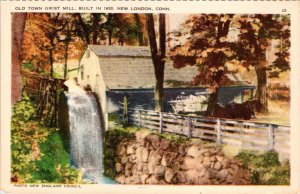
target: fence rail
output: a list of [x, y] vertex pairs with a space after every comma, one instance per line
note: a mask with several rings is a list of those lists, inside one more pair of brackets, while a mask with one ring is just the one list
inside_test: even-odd
[[161, 112], [161, 113], [149, 110], [133, 109], [129, 111], [129, 123], [137, 126], [159, 131], [160, 133], [165, 132], [173, 133], [187, 136], [193, 138], [198, 138], [206, 140], [214, 141], [219, 144], [229, 144], [234, 146], [238, 146], [245, 149], [265, 151], [268, 150], [275, 150], [285, 158], [289, 158], [290, 154], [290, 126], [284, 126], [239, 120], [223, 119], [206, 117], [192, 116], [187, 116]]

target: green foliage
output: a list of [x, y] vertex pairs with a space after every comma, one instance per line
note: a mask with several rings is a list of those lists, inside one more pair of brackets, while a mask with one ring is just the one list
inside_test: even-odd
[[235, 157], [241, 160], [246, 167], [250, 169], [251, 175], [250, 174], [251, 182], [252, 184], [263, 185], [288, 185], [290, 182], [290, 165], [288, 161], [284, 162], [281, 164], [278, 158], [278, 153], [274, 151], [268, 151], [262, 154], [257, 155], [253, 152], [249, 151], [242, 151]]
[[11, 167], [13, 178], [20, 182], [28, 180], [31, 178], [30, 172], [36, 169], [34, 162], [36, 160], [40, 160], [42, 154], [39, 149], [38, 144], [44, 142], [49, 134], [56, 129], [47, 128], [40, 122], [36, 118], [36, 107], [33, 102], [29, 100], [28, 96], [24, 96], [23, 99], [16, 104], [13, 109], [13, 115], [11, 119], [11, 137], [12, 165]]
[[59, 166], [67, 167], [69, 164], [69, 157], [68, 153], [64, 150], [63, 143], [63, 141], [59, 133], [54, 133], [49, 136], [45, 142], [41, 143], [40, 148], [42, 153], [47, 153], [38, 161], [36, 161], [37, 170], [34, 174], [33, 180], [36, 181], [36, 180], [40, 180], [43, 182], [64, 182], [64, 177], [60, 174], [58, 169], [60, 168]]
[[188, 137], [175, 134], [167, 133], [161, 133], [161, 134], [157, 132], [152, 133], [155, 134], [163, 138], [175, 143], [185, 143], [189, 141], [190, 139]]
[[63, 146], [63, 140], [56, 128], [52, 128], [46, 127], [44, 122], [41, 120], [36, 118], [36, 105], [30, 100], [28, 96], [24, 96], [22, 100], [17, 103], [13, 108], [13, 114], [11, 120], [11, 146], [12, 156], [11, 154], [12, 161], [11, 163], [12, 181], [21, 183], [22, 182], [28, 183], [29, 182], [36, 183], [45, 182], [68, 183], [74, 183], [81, 180], [80, 172], [76, 169], [69, 167], [69, 156]]
[[21, 68], [23, 69], [21, 70], [30, 71], [35, 71], [36, 69], [35, 65], [32, 63], [24, 63], [26, 64], [22, 64]]

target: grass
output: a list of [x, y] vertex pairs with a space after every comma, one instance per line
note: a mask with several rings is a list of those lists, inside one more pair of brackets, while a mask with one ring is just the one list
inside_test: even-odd
[[257, 114], [256, 117], [258, 118], [251, 120], [254, 121], [258, 122], [271, 123], [281, 125], [290, 125], [290, 102], [283, 101], [279, 101], [269, 100], [268, 102], [269, 114], [266, 115], [262, 114]]

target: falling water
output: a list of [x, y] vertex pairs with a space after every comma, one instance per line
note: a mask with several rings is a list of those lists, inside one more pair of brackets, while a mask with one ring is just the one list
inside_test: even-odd
[[102, 138], [101, 131], [100, 114], [97, 103], [96, 99], [92, 93], [80, 92], [69, 92], [66, 93], [69, 110], [70, 138], [71, 164], [80, 169], [84, 171], [84, 173], [91, 177], [93, 181], [98, 183], [101, 182], [102, 176]]

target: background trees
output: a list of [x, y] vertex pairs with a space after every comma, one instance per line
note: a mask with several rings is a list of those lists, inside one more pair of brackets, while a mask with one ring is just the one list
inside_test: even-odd
[[[245, 66], [251, 66], [255, 68], [257, 79], [257, 83], [256, 96], [262, 107], [258, 111], [262, 113], [268, 113], [268, 99], [267, 101], [268, 94], [267, 89], [268, 77], [278, 77], [279, 73], [285, 71], [289, 70], [289, 59], [290, 37], [290, 23], [289, 16], [255, 14], [257, 15], [245, 15], [240, 17], [238, 21], [240, 32], [238, 44], [239, 44], [237, 51], [239, 59]], [[271, 59], [267, 57], [267, 50], [274, 44], [276, 39], [277, 39], [279, 43], [276, 47], [278, 48], [275, 54], [276, 57], [274, 62], [272, 63]]]
[[[211, 93], [208, 105], [207, 114], [211, 115], [218, 101], [218, 93], [220, 86], [225, 85], [230, 83], [230, 80], [227, 75], [235, 72], [228, 67], [228, 62], [234, 59], [234, 54], [231, 47], [232, 43], [227, 38], [232, 20], [233, 15], [222, 14], [220, 15], [210, 15], [203, 14], [199, 15], [191, 16], [183, 25], [181, 30], [174, 33], [173, 46], [170, 53], [170, 56], [173, 61], [176, 68], [181, 68], [187, 65], [197, 65], [198, 69], [198, 74], [194, 79], [194, 84], [209, 85]], [[183, 38], [187, 40], [183, 44], [182, 42]]]
[[63, 62], [64, 68], [64, 78], [66, 78], [67, 73], [68, 59], [71, 58], [79, 59], [88, 44], [121, 45], [147, 45], [146, 22], [146, 17], [142, 14], [115, 14], [93, 13], [61, 13], [57, 14], [51, 13], [30, 13], [27, 17], [23, 44], [24, 54], [23, 67], [27, 67], [27, 70], [32, 71], [53, 77], [54, 76], [53, 65], [56, 62]]
[[[256, 97], [260, 105], [258, 111], [262, 113], [268, 113], [267, 86], [267, 78], [277, 76], [281, 72], [289, 70], [290, 24], [289, 16], [271, 15], [264, 15], [260, 14], [254, 15], [231, 15], [225, 14], [213, 15], [201, 14], [192, 16], [183, 24], [182, 29], [173, 33], [173, 39], [170, 40], [173, 44], [170, 55], [175, 67], [180, 68], [189, 65], [198, 65], [198, 74], [194, 79], [194, 84], [206, 84], [210, 87], [211, 93], [208, 108], [208, 115], [211, 115], [214, 108], [217, 102], [218, 88], [223, 85], [230, 84], [230, 81], [227, 75], [239, 72], [239, 66], [244, 66], [249, 70], [252, 66], [255, 70], [257, 81]], [[274, 49], [274, 43], [278, 40], [278, 50], [275, 54], [275, 59], [272, 64], [272, 58], [266, 57], [271, 53], [267, 50]], [[234, 36], [238, 38], [229, 38], [228, 35]]]

